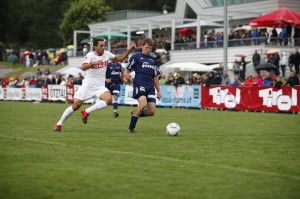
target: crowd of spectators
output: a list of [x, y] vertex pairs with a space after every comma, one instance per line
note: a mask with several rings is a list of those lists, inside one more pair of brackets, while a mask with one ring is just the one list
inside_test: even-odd
[[[287, 27], [282, 27], [279, 32], [278, 29], [274, 28], [268, 31], [268, 29], [260, 27], [260, 28], [253, 27], [252, 29], [239, 29], [235, 31], [231, 31], [228, 36], [228, 47], [238, 46], [261, 45], [259, 44], [274, 45], [282, 45], [286, 46], [291, 45], [293, 38], [294, 42], [294, 46], [300, 46], [300, 28], [295, 28], [295, 32], [292, 37], [292, 29], [290, 25], [285, 26]], [[213, 31], [209, 32], [205, 30], [200, 36], [201, 48], [211, 48], [222, 47], [223, 43], [224, 33], [222, 32], [217, 32]], [[178, 49], [186, 49], [186, 47], [195, 48], [196, 44], [194, 46], [188, 45], [189, 46], [183, 44], [188, 44], [195, 43], [197, 39], [195, 34], [193, 32], [192, 34], [182, 35], [179, 34], [176, 38], [175, 43], [175, 48]]]
[[[258, 28], [246, 29], [232, 30], [228, 36], [228, 46], [242, 46], [266, 44], [271, 45], [284, 45], [286, 46], [291, 45], [293, 39], [294, 46], [300, 46], [300, 28], [296, 28], [293, 36], [291, 26], [287, 25], [286, 27], [282, 27], [279, 32], [275, 27], [271, 30], [262, 27]], [[28, 54], [22, 54], [25, 52], [18, 52], [16, 51], [7, 53], [6, 58], [10, 55], [16, 56], [15, 63], [21, 63], [26, 67], [42, 65], [56, 65], [62, 63], [66, 64], [69, 56], [73, 56], [73, 52], [69, 51], [65, 52], [60, 52], [59, 49], [45, 49], [43, 50], [37, 50]], [[224, 35], [223, 32], [214, 31], [203, 31], [200, 35], [201, 48], [214, 48], [223, 46], [223, 39]], [[175, 50], [192, 48], [196, 48], [196, 40], [197, 42], [196, 34], [192, 31], [191, 33], [186, 35], [178, 34], [175, 39]], [[166, 49], [166, 56], [171, 49], [171, 39], [167, 37], [165, 38], [154, 38], [153, 53], [157, 49]], [[113, 40], [111, 46], [112, 52], [118, 55], [118, 49], [122, 51], [127, 48], [127, 38], [122, 40]], [[77, 51], [78, 55], [84, 56], [90, 51], [90, 46], [87, 42], [78, 46]], [[133, 39], [132, 42], [135, 42], [138, 50], [141, 46], [142, 37], [139, 39]], [[159, 56], [164, 55], [162, 52]]]
[[[174, 85], [176, 86], [180, 84], [193, 85], [199, 85], [208, 86], [212, 85], [233, 86], [274, 86], [278, 88], [283, 85], [291, 86], [300, 85], [299, 81], [300, 81], [299, 67], [300, 63], [300, 53], [296, 47], [295, 52], [291, 52], [288, 56], [283, 52], [279, 56], [279, 52], [275, 52], [267, 54], [265, 58], [267, 60], [262, 60], [260, 55], [256, 49], [252, 57], [254, 70], [257, 71], [254, 78], [251, 74], [245, 77], [246, 71], [246, 62], [242, 56], [240, 60], [236, 60], [233, 64], [233, 69], [234, 79], [232, 82], [230, 78], [227, 71], [223, 71], [221, 66], [218, 70], [215, 70], [205, 74], [195, 73], [190, 77], [184, 80], [180, 72], [176, 73], [170, 73], [167, 77], [164, 73], [160, 77], [160, 84], [170, 85]], [[270, 64], [274, 68], [267, 68], [262, 70], [258, 70], [257, 66], [261, 64]], [[287, 68], [290, 71], [289, 76], [286, 76], [286, 72]]]
[[[267, 54], [266, 60], [262, 60], [260, 55], [256, 49], [252, 57], [254, 69], [256, 73], [254, 78], [251, 74], [245, 77], [246, 71], [246, 63], [243, 56], [240, 60], [235, 60], [233, 67], [234, 80], [230, 79], [227, 71], [223, 71], [221, 66], [217, 69], [205, 74], [195, 73], [190, 77], [185, 80], [180, 72], [175, 73], [171, 73], [167, 75], [161, 74], [159, 78], [162, 85], [173, 85], [177, 86], [182, 84], [189, 85], [199, 85], [208, 86], [213, 85], [236, 86], [274, 86], [279, 88], [282, 85], [286, 85], [290, 86], [299, 85], [299, 77], [300, 53], [296, 47], [295, 52], [291, 52], [288, 56], [283, 52], [280, 56], [278, 52]], [[42, 71], [38, 68], [36, 74], [29, 76], [18, 76], [9, 79], [5, 77], [1, 79], [1, 83], [2, 87], [13, 87], [17, 88], [32, 87], [39, 88], [50, 84], [63, 85], [75, 85], [73, 84], [81, 85], [82, 81], [84, 77], [80, 72], [78, 76], [68, 75], [68, 76], [57, 73], [52, 74], [49, 68]], [[256, 67], [262, 63], [270, 63], [276, 67], [272, 69], [268, 69], [264, 74], [261, 74], [261, 70], [256, 70]], [[288, 76], [286, 76], [286, 72], [287, 68], [290, 71]], [[129, 84], [131, 83], [124, 80], [124, 83]]]
[[[265, 44], [267, 45], [298, 46], [300, 45], [300, 28], [295, 28], [294, 36], [292, 33], [292, 29], [289, 25], [279, 29], [277, 28], [269, 29], [261, 27], [258, 28], [254, 27], [251, 29], [239, 29], [235, 31], [233, 30], [229, 33], [228, 38], [228, 46], [231, 47], [245, 46]], [[224, 32], [214, 31], [205, 31], [200, 34], [200, 48], [216, 48], [223, 47]], [[191, 33], [183, 35], [184, 34], [178, 34], [175, 39], [174, 45], [176, 50], [195, 49], [197, 45], [196, 44], [197, 38], [195, 33], [192, 30]], [[168, 55], [168, 51], [171, 50], [171, 40], [168, 36], [164, 38], [153, 38], [154, 43], [153, 48], [153, 53], [158, 49], [165, 49], [167, 53], [162, 53], [158, 56], [163, 56]], [[111, 46], [111, 52], [118, 54], [122, 51], [127, 48], [127, 38], [122, 40], [113, 40]], [[132, 42], [135, 42], [137, 51], [141, 45], [142, 38], [140, 39], [133, 39]], [[90, 45], [86, 44], [78, 48], [78, 52], [85, 54], [84, 53], [85, 45], [89, 51]]]
[[[292, 36], [291, 29], [291, 25], [286, 27], [282, 27], [280, 31], [275, 28], [269, 31], [265, 28], [263, 28], [241, 29], [235, 31], [231, 31], [228, 36], [228, 46], [242, 46], [266, 44], [271, 45], [291, 45], [293, 38], [294, 40], [294, 46], [300, 46], [300, 28], [295, 28], [295, 32]], [[68, 56], [74, 55], [72, 51], [60, 52], [59, 49], [46, 49], [44, 50], [37, 50], [28, 54], [22, 54], [25, 52], [18, 52], [16, 51], [7, 53], [6, 58], [10, 56], [12, 57], [15, 63], [20, 63], [27, 67], [42, 65], [50, 65], [67, 64]], [[224, 35], [223, 32], [213, 31], [209, 32], [205, 31], [200, 34], [201, 48], [214, 48], [223, 46], [223, 39]], [[161, 65], [169, 60], [168, 51], [171, 50], [171, 39], [167, 37], [165, 38], [154, 38], [153, 53], [158, 49], [165, 49], [165, 52], [152, 54], [160, 59], [161, 59]], [[175, 39], [175, 50], [184, 49], [192, 49], [196, 48], [196, 34], [192, 32], [186, 35], [178, 34]], [[127, 39], [121, 40], [113, 40], [111, 46], [111, 51], [116, 54], [117, 54], [127, 48]], [[84, 56], [89, 52], [90, 48], [89, 43], [79, 45], [77, 49], [77, 54]], [[135, 42], [137, 50], [141, 47], [142, 38], [140, 39], [133, 39], [132, 42]]]
[[[245, 80], [242, 79], [240, 75], [236, 75], [232, 82], [227, 72], [228, 71], [219, 70], [210, 72], [205, 74], [195, 73], [189, 78], [185, 79], [180, 72], [171, 73], [167, 75], [163, 74], [159, 75], [159, 83], [162, 85], [172, 85], [176, 86], [181, 85], [196, 85], [209, 86], [213, 85], [232, 86], [274, 86], [278, 88], [283, 85], [292, 86], [299, 85], [299, 78], [293, 70], [290, 73], [289, 77], [276, 76], [272, 70], [268, 71], [263, 74], [259, 74], [261, 73], [257, 71], [255, 77], [249, 74]], [[49, 69], [42, 71], [38, 68], [36, 74], [32, 76], [22, 77], [24, 76], [17, 76], [13, 78], [4, 77], [0, 79], [0, 85], [4, 88], [8, 87], [11, 88], [40, 88], [44, 86], [51, 85], [81, 85], [84, 77], [80, 72], [78, 76], [68, 75], [63, 75], [59, 73], [51, 74]], [[124, 84], [131, 84], [131, 82], [127, 82], [124, 78]]]
[[[252, 60], [256, 74], [254, 78], [250, 75], [246, 78], [246, 63], [243, 57], [239, 60], [235, 60], [233, 67], [233, 71], [235, 76], [233, 81], [231, 81], [226, 71], [220, 71], [203, 74], [194, 73], [192, 77], [185, 79], [182, 77], [180, 72], [168, 75], [162, 74], [160, 77], [160, 83], [163, 84], [176, 86], [181, 84], [194, 85], [194, 84], [207, 86], [214, 85], [241, 86], [263, 86], [294, 85], [299, 85], [299, 73], [300, 55], [297, 48], [296, 51], [292, 52], [288, 55], [284, 53], [280, 54], [277, 52], [271, 53], [266, 56], [267, 60], [261, 60], [260, 56], [256, 51], [253, 55]], [[283, 27], [279, 33], [275, 27], [269, 33], [266, 28], [259, 29], [254, 27], [252, 30], [242, 29], [236, 31], [232, 31], [229, 35], [229, 46], [233, 45], [237, 46], [266, 43], [272, 45], [289, 45], [291, 37], [291, 26]], [[83, 77], [81, 74], [77, 77], [71, 75], [67, 77], [60, 74], [52, 74], [49, 69], [42, 72], [38, 71], [36, 75], [27, 77], [18, 76], [9, 79], [5, 77], [1, 79], [1, 85], [4, 87], [8, 86], [13, 87], [22, 88], [27, 86], [39, 88], [49, 84], [57, 84], [64, 85], [81, 84]], [[68, 57], [66, 53], [53, 50], [39, 50], [25, 55], [26, 54], [15, 52], [11, 52], [6, 56], [11, 59], [14, 64], [18, 62], [23, 63], [26, 67], [42, 65], [56, 65], [63, 62], [66, 62]], [[158, 59], [161, 65], [169, 61], [168, 52], [171, 48], [171, 42], [170, 38], [165, 38], [161, 39], [154, 39], [153, 51], [151, 55]], [[205, 31], [201, 35], [200, 41], [203, 47], [222, 47], [223, 43], [223, 32], [217, 32], [213, 31], [209, 33]], [[196, 36], [193, 32], [192, 34], [182, 35], [179, 34], [176, 38], [175, 44], [179, 44], [192, 43], [196, 41]], [[274, 64], [276, 68], [261, 75], [260, 71], [255, 69], [257, 65], [263, 61]], [[126, 48], [128, 40], [124, 40], [112, 41], [112, 51]], [[295, 39], [295, 45], [300, 45], [300, 28], [295, 28], [295, 33], [293, 37]], [[90, 48], [88, 44], [82, 44], [78, 50], [82, 51], [84, 56], [88, 52]], [[142, 39], [137, 39], [135, 43], [138, 50], [141, 46]], [[289, 77], [286, 77], [287, 66], [291, 72]], [[166, 50], [161, 52], [156, 52], [157, 48]]]
[[13, 63], [14, 68], [16, 64], [16, 63], [20, 63], [25, 67], [35, 67], [39, 65], [50, 65], [67, 64], [68, 56], [66, 52], [60, 52], [54, 49], [50, 49], [52, 50], [38, 50], [34, 52], [26, 51], [19, 52], [17, 51], [7, 51], [5, 56], [8, 61]]
[[8, 78], [9, 77], [4, 77], [0, 79], [0, 85], [4, 88], [27, 88], [25, 87], [34, 88], [40, 88], [44, 86], [51, 85], [81, 85], [84, 78], [84, 76], [80, 73], [79, 72], [78, 76], [70, 75], [64, 75], [60, 73], [56, 73], [52, 74], [49, 68], [42, 71], [38, 68], [36, 74], [28, 76], [24, 76], [20, 75], [14, 77]]
[[[160, 77], [160, 84], [167, 85], [174, 85], [176, 86], [180, 84], [191, 85], [199, 85], [208, 86], [212, 85], [233, 86], [274, 86], [278, 88], [282, 85], [292, 86], [299, 85], [300, 77], [299, 67], [300, 63], [300, 54], [297, 47], [294, 52], [292, 52], [288, 55], [284, 52], [280, 53], [279, 51], [266, 54], [262, 60], [260, 55], [256, 49], [252, 57], [253, 67], [256, 72], [254, 78], [251, 74], [246, 77], [246, 63], [244, 57], [241, 57], [240, 60], [235, 60], [233, 64], [233, 69], [234, 79], [232, 80], [230, 79], [227, 71], [223, 71], [221, 66], [218, 70], [214, 70], [208, 73], [204, 74], [198, 73], [194, 73], [191, 78], [183, 79], [180, 72], [176, 73], [171, 73], [167, 75], [163, 74]], [[265, 64], [269, 64], [274, 67], [259, 70], [255, 68], [259, 65], [262, 65]], [[289, 75], [287, 76], [286, 70], [289, 70]]]
[[172, 85], [176, 86], [181, 85], [195, 85], [210, 86], [214, 85], [221, 86], [259, 86], [257, 87], [266, 86], [273, 86], [279, 89], [283, 85], [292, 86], [299, 85], [300, 78], [296, 75], [294, 71], [291, 71], [289, 77], [285, 77], [275, 76], [271, 71], [267, 71], [263, 74], [256, 72], [255, 78], [251, 75], [247, 76], [246, 80], [242, 80], [237, 74], [232, 82], [228, 74], [226, 71], [219, 70], [221, 71], [216, 71], [207, 73], [202, 75], [198, 73], [195, 73], [190, 77], [186, 79], [183, 78], [180, 72], [176, 73], [171, 73], [167, 75], [163, 74], [160, 76], [159, 81], [161, 85]]
[[[290, 25], [283, 27], [279, 30], [275, 28], [269, 30], [266, 28], [259, 27], [259, 28], [254, 27], [250, 30], [251, 29], [239, 29], [235, 31], [233, 30], [229, 33], [228, 38], [229, 42], [229, 46], [240, 46], [259, 45], [263, 43], [270, 45], [291, 45], [291, 39], [294, 39], [295, 43], [294, 42], [295, 47], [300, 45], [300, 28], [295, 28], [295, 32], [292, 37], [292, 29]], [[223, 43], [224, 33], [217, 31], [210, 31], [212, 32], [204, 31], [200, 35], [201, 48], [207, 48], [222, 47]], [[182, 46], [188, 47], [183, 44], [190, 44], [189, 47], [195, 48], [197, 39], [196, 35], [192, 30], [191, 33], [183, 35], [182, 34], [178, 34], [175, 39], [175, 48], [180, 50]], [[153, 38], [154, 41], [153, 50], [163, 48], [167, 50], [167, 51], [171, 49], [171, 41], [169, 37], [159, 39]], [[123, 40], [118, 40], [112, 41], [112, 49], [121, 49], [127, 47], [127, 40], [125, 39]], [[138, 49], [141, 45], [141, 39], [137, 39], [139, 40], [134, 41]], [[192, 42], [195, 46], [190, 46]]]

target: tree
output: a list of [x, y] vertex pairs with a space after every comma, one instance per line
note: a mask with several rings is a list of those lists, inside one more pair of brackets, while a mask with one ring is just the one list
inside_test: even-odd
[[[169, 12], [174, 12], [176, 4], [176, 1], [172, 0], [112, 0], [105, 0], [107, 5], [111, 6], [114, 10], [118, 11], [119, 10], [145, 10], [160, 11], [162, 12], [164, 4], [165, 5], [167, 5], [168, 11]], [[126, 7], [124, 6], [125, 4], [126, 6]]]
[[73, 2], [70, 7], [67, 11], [64, 16], [64, 18], [60, 26], [60, 29], [63, 33], [63, 38], [66, 44], [67, 43], [72, 43], [73, 39], [73, 31], [76, 30], [89, 30], [88, 25], [89, 24], [104, 21], [106, 17], [106, 12], [112, 11], [112, 9], [108, 6], [107, 6], [103, 0], [78, 0], [74, 2]]
[[0, 34], [0, 40], [7, 45], [7, 47], [15, 49], [24, 48], [29, 50], [42, 49], [52, 47], [61, 47], [63, 44], [63, 40], [59, 30], [59, 25], [63, 18], [64, 8], [69, 7], [71, 0], [0, 0], [0, 25], [1, 29]]
[[3, 61], [4, 59], [4, 55], [5, 47], [4, 42], [3, 44], [0, 40], [0, 61]]
[[139, 10], [153, 10], [162, 11], [162, 6], [166, 3], [169, 7], [171, 13], [174, 9], [176, 1], [172, 0], [112, 0], [114, 1], [108, 0], [0, 0], [0, 41], [4, 43], [6, 47], [17, 50], [20, 49], [26, 49], [31, 50], [63, 47], [73, 42], [73, 30], [89, 30], [88, 24], [104, 21], [106, 12], [112, 11], [111, 7], [115, 10], [122, 10], [126, 9]]

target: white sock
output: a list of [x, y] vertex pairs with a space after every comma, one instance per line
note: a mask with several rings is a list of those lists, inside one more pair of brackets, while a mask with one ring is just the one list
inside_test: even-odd
[[98, 101], [93, 105], [85, 110], [87, 113], [90, 113], [96, 110], [97, 110], [107, 107], [107, 105], [105, 101], [101, 100]]
[[67, 108], [62, 115], [61, 119], [58, 121], [57, 125], [62, 125], [63, 123], [74, 111], [72, 108], [72, 106], [71, 106]]

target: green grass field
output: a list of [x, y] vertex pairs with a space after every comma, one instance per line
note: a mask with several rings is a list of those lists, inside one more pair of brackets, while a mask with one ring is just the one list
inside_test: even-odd
[[[65, 123], [61, 134], [53, 131], [54, 125], [58, 120], [66, 107], [71, 104], [56, 103], [8, 102], [0, 101], [0, 122], [1, 126], [0, 141], [0, 198], [6, 199], [13, 198], [41, 198], [45, 199], [56, 198], [78, 199], [87, 198], [103, 198], [136, 199], [134, 198], [165, 199], [220, 198], [224, 199], [241, 198], [260, 198], [281, 199], [300, 198], [300, 114], [263, 113], [185, 109], [159, 108], [155, 117], [140, 118], [135, 134], [131, 135], [127, 131], [131, 107], [123, 106], [119, 108], [120, 118], [112, 118], [112, 107], [91, 113], [88, 124], [84, 125], [81, 121], [80, 111], [75, 112]], [[169, 122], [178, 122], [181, 127], [180, 135], [176, 137], [166, 135], [165, 128]]]

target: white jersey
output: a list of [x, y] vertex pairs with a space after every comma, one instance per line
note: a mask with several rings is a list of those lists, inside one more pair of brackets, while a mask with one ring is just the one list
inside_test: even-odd
[[85, 71], [85, 76], [82, 85], [85, 86], [89, 85], [90, 86], [94, 86], [98, 87], [105, 86], [105, 79], [107, 67], [108, 62], [112, 60], [117, 56], [108, 51], [104, 51], [103, 55], [101, 56], [98, 55], [97, 52], [93, 51], [87, 54], [84, 61], [83, 60], [83, 64], [87, 63], [88, 64], [95, 61], [102, 60], [102, 63], [97, 65], [95, 65], [91, 68]]

